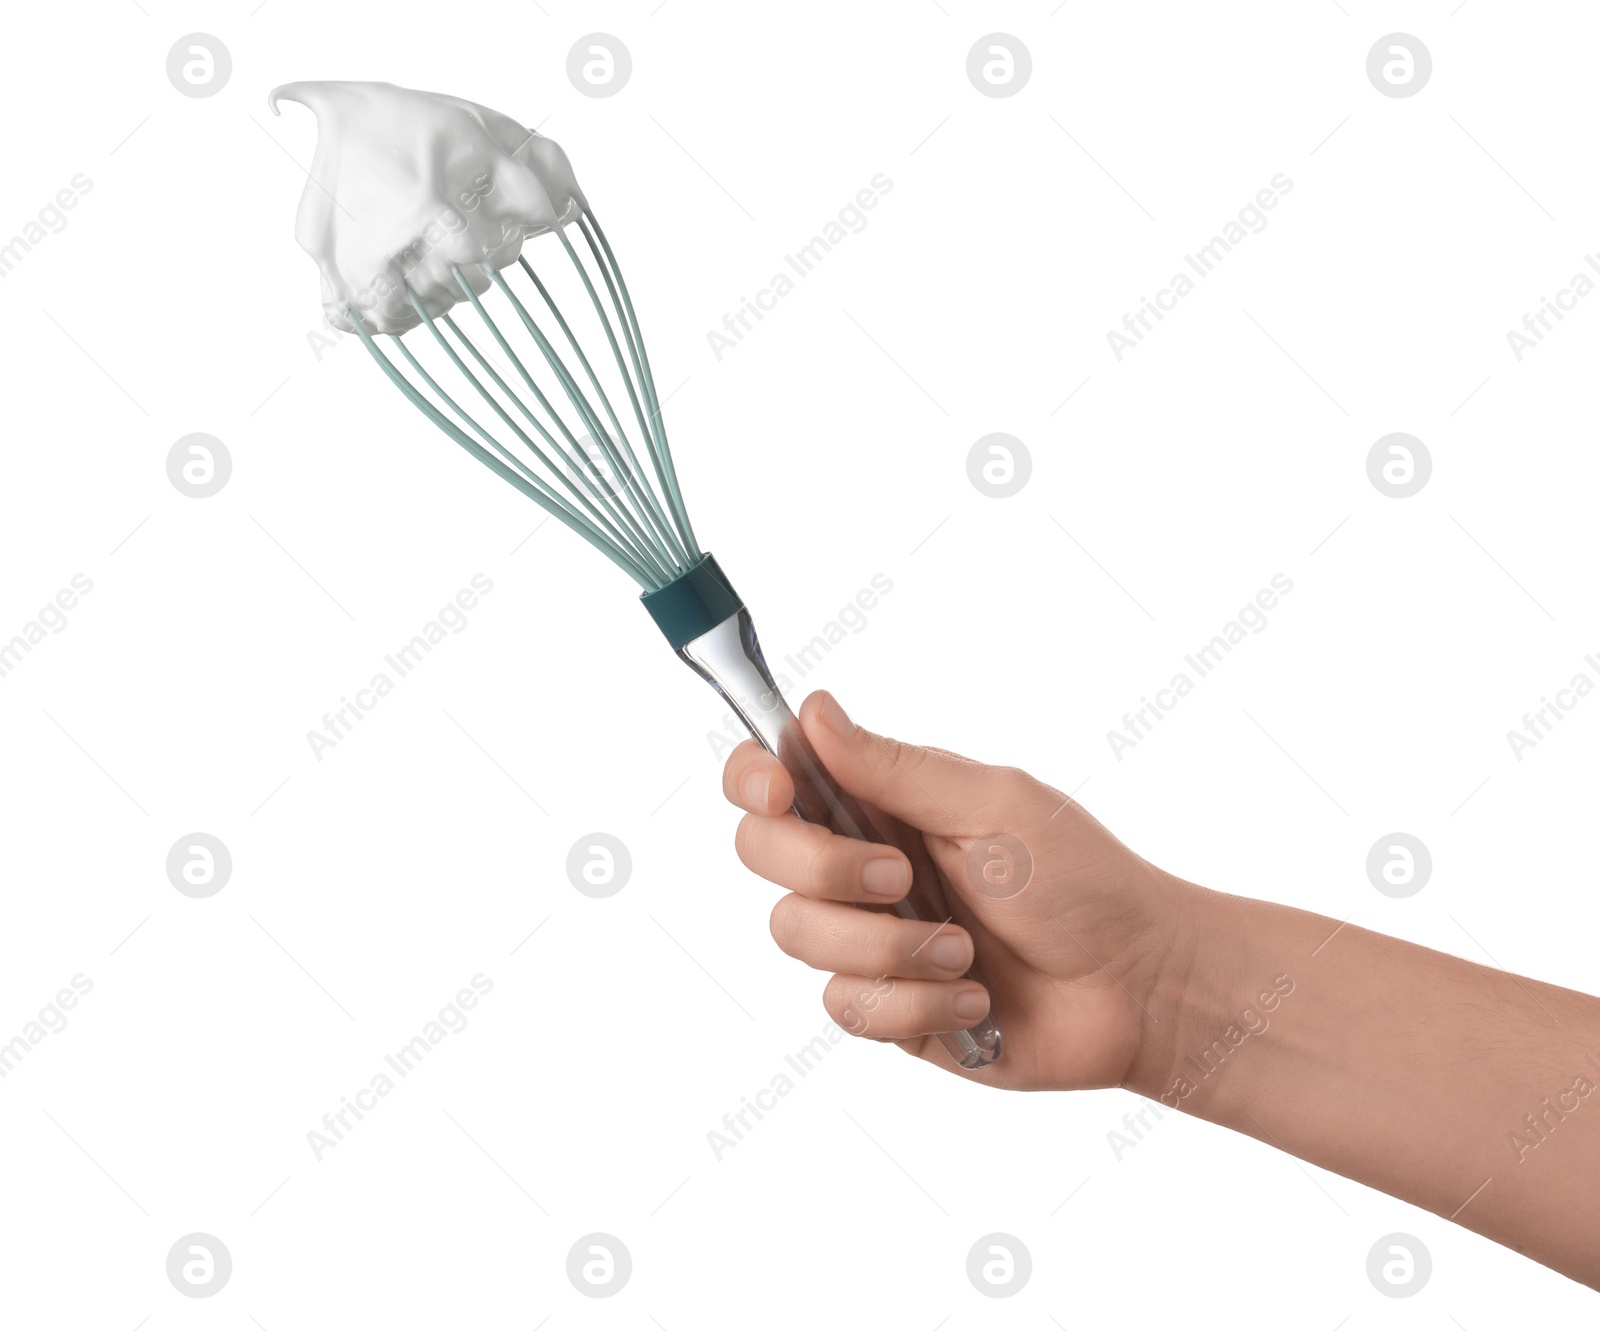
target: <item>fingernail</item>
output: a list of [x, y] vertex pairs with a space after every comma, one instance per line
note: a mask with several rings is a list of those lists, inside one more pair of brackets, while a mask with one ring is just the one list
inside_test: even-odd
[[753, 771], [744, 778], [742, 785], [743, 794], [747, 806], [762, 810], [766, 810], [771, 786], [771, 775], [760, 771]]
[[954, 998], [952, 1007], [956, 1016], [964, 1021], [977, 1021], [988, 1014], [990, 1006], [986, 993], [981, 989], [976, 988], [963, 991]]
[[967, 964], [968, 948], [966, 940], [952, 936], [940, 936], [929, 943], [926, 952], [930, 962], [936, 967], [944, 970], [955, 971], [964, 970]]
[[830, 693], [826, 698], [820, 709], [820, 718], [827, 727], [841, 738], [851, 738], [858, 729]]
[[905, 861], [897, 857], [877, 857], [866, 862], [861, 869], [861, 884], [869, 896], [887, 900], [899, 899], [909, 887], [909, 867]]

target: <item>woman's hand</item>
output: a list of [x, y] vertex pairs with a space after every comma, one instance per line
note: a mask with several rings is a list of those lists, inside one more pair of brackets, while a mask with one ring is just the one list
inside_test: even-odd
[[[1105, 1087], [1136, 1081], [1142, 1054], [1153, 1077], [1167, 1042], [1151, 1035], [1185, 939], [1182, 919], [1190, 889], [1133, 854], [1069, 797], [1021, 772], [883, 738], [853, 724], [831, 695], [816, 692], [800, 708], [800, 721], [825, 766], [849, 793], [917, 829], [949, 886], [950, 923], [912, 921], [852, 904], [884, 908], [907, 894], [911, 865], [898, 849], [846, 838], [801, 821], [790, 809], [794, 787], [785, 769], [753, 740], [739, 746], [725, 764], [724, 792], [745, 811], [735, 844], [746, 867], [790, 891], [775, 904], [771, 932], [782, 950], [832, 977], [824, 988], [824, 1008], [848, 1032], [884, 1040], [957, 1073], [935, 1034], [970, 1027], [991, 1008], [1003, 1034], [1003, 1057], [988, 1069], [963, 1076], [1012, 1090]], [[975, 958], [983, 983], [961, 978]]]

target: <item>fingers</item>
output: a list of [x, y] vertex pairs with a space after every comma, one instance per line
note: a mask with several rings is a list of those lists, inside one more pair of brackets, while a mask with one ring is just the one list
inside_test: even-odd
[[751, 738], [739, 744], [729, 756], [723, 771], [723, 793], [730, 803], [751, 813], [761, 815], [775, 815], [787, 811], [794, 797], [792, 780], [777, 759]]
[[1047, 788], [1018, 770], [987, 765], [943, 750], [917, 746], [880, 736], [856, 725], [829, 693], [819, 691], [806, 699], [799, 718], [825, 766], [846, 789], [921, 830], [947, 837], [976, 835], [1012, 825], [1042, 811]]
[[906, 920], [884, 912], [869, 912], [833, 901], [816, 901], [790, 893], [776, 902], [769, 921], [773, 937], [784, 952], [818, 970], [848, 974], [916, 979], [949, 980], [960, 976], [973, 962], [973, 942], [959, 926]]
[[792, 780], [779, 762], [753, 740], [741, 743], [729, 757], [723, 776], [724, 795], [735, 805], [748, 811], [736, 833], [736, 849], [743, 864], [763, 878], [810, 898], [885, 905], [903, 898], [911, 886], [912, 871], [904, 854], [892, 848], [837, 836], [818, 826], [806, 824], [788, 811], [794, 797]]
[[738, 826], [735, 843], [740, 860], [756, 874], [805, 897], [847, 902], [883, 905], [902, 899], [911, 887], [912, 869], [904, 854], [894, 848], [843, 838], [788, 813], [778, 817], [747, 813]]
[[824, 1007], [836, 1023], [850, 1034], [876, 1039], [899, 1040], [966, 1029], [989, 1013], [989, 997], [982, 986], [970, 981], [941, 982], [840, 974], [833, 977], [824, 990]]
[[[877, 1039], [908, 1040], [968, 1028], [989, 1013], [989, 997], [982, 984], [961, 978], [973, 961], [972, 937], [959, 926], [904, 920], [887, 912], [863, 912], [847, 904], [888, 905], [904, 897], [913, 879], [909, 861], [895, 848], [851, 840], [806, 823], [793, 814], [794, 784], [780, 763], [754, 740], [738, 745], [723, 768], [725, 798], [746, 812], [736, 835], [736, 850], [747, 869], [792, 891], [774, 906], [770, 929], [782, 950], [817, 969], [836, 973], [824, 991], [824, 1007], [846, 1032]], [[901, 744], [855, 727], [831, 697], [821, 692], [806, 700], [800, 719], [824, 763], [845, 788], [926, 831], [950, 837], [970, 836], [1017, 816], [1020, 807], [1038, 803], [1045, 788], [1015, 770], [988, 767], [946, 752]]]

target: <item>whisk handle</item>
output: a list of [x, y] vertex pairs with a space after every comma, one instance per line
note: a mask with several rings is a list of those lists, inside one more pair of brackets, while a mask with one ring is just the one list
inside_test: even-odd
[[[897, 847], [910, 859], [914, 883], [907, 897], [891, 909], [901, 917], [938, 923], [949, 920], [950, 887], [930, 855], [921, 835], [899, 820], [860, 801], [841, 788], [821, 762], [766, 666], [750, 614], [711, 562], [717, 586], [677, 589], [689, 601], [682, 607], [651, 606], [652, 593], [644, 599], [671, 642], [675, 636], [670, 625], [696, 629], [727, 604], [722, 589], [737, 607], [696, 637], [673, 643], [680, 657], [715, 688], [762, 745], [779, 758], [794, 781], [794, 810], [801, 818], [852, 838]], [[1001, 1056], [1001, 1035], [991, 1015], [967, 1030], [940, 1034], [941, 1044], [962, 1068], [983, 1069]], [[968, 976], [982, 981], [975, 967]], [[693, 570], [678, 583], [696, 577]]]

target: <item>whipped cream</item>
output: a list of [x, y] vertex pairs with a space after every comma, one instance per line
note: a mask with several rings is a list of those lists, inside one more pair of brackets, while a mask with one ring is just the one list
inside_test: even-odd
[[500, 113], [461, 99], [375, 82], [295, 82], [273, 89], [268, 104], [277, 115], [279, 100], [297, 101], [315, 112], [318, 132], [314, 158], [296, 216], [295, 237], [322, 271], [323, 307], [331, 325], [354, 332], [345, 310], [352, 309], [369, 332], [400, 333], [422, 322], [407, 296], [407, 287], [434, 318], [465, 298], [452, 270], [458, 267], [475, 295], [488, 289], [492, 273], [517, 260], [525, 239], [571, 222], [588, 207], [561, 146]]

